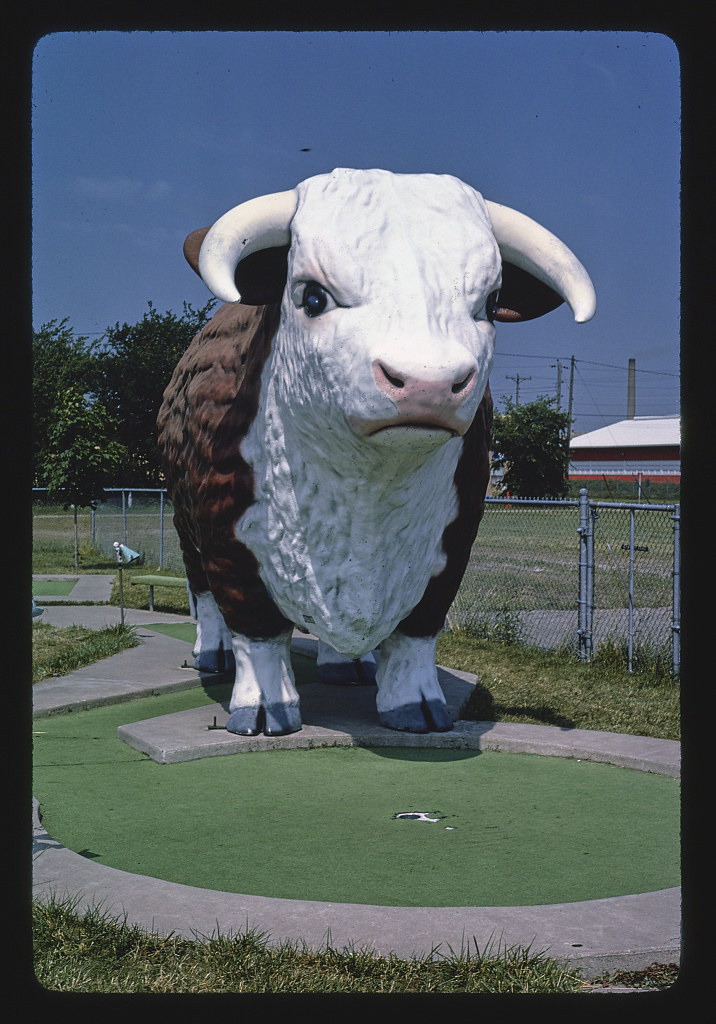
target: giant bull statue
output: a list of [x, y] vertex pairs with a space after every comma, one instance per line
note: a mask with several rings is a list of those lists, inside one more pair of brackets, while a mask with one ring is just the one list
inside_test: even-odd
[[376, 678], [378, 719], [387, 728], [420, 732], [452, 728], [435, 665], [436, 640], [462, 578], [481, 517], [488, 478], [492, 408], [488, 385], [497, 322], [531, 319], [567, 301], [578, 323], [594, 314], [595, 293], [583, 265], [559, 239], [523, 214], [489, 201], [455, 176], [341, 169], [303, 181], [295, 189], [246, 201], [187, 238], [184, 255], [223, 305], [190, 345], [173, 373], [158, 420], [159, 436], [197, 623], [196, 666], [207, 671], [236, 670], [227, 730], [243, 735], [289, 733], [301, 728], [299, 701], [289, 657], [294, 626], [319, 637], [318, 677], [336, 681]]

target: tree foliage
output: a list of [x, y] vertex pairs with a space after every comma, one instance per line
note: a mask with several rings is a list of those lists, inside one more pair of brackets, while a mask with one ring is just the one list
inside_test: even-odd
[[156, 422], [163, 396], [177, 362], [195, 335], [209, 319], [215, 300], [211, 298], [205, 306], [197, 310], [185, 302], [182, 316], [169, 312], [161, 314], [150, 304], [141, 321], [135, 324], [117, 324], [105, 332], [95, 359], [96, 376], [95, 395], [118, 422], [118, 438], [127, 449], [128, 458], [121, 485], [158, 486], [161, 481], [161, 470], [158, 452]]
[[93, 507], [104, 498], [104, 489], [116, 479], [126, 461], [126, 449], [116, 438], [116, 425], [99, 402], [89, 400], [79, 385], [70, 385], [58, 397], [53, 409], [53, 418], [48, 433], [47, 443], [41, 468], [51, 500], [60, 500], [65, 508], [72, 506], [74, 514], [74, 553], [75, 569], [79, 564], [77, 518], [77, 509], [81, 507]]
[[562, 497], [566, 496], [569, 461], [568, 414], [555, 410], [556, 400], [541, 395], [533, 402], [519, 406], [508, 397], [503, 397], [504, 413], [495, 413], [493, 428], [493, 466], [504, 468], [503, 487], [511, 496], [534, 497]]
[[[160, 486], [162, 478], [157, 445], [156, 420], [165, 388], [182, 353], [209, 318], [216, 300], [212, 298], [199, 310], [185, 303], [182, 315], [159, 313], [151, 303], [139, 324], [115, 324], [96, 342], [75, 336], [67, 320], [49, 322], [33, 333], [33, 478], [35, 486], [50, 486], [63, 472], [67, 477], [73, 465], [71, 451], [80, 449], [81, 423], [93, 421], [98, 442], [122, 446], [122, 463], [114, 462], [113, 478], [103, 486]], [[94, 448], [86, 450], [88, 474], [96, 461]], [[69, 445], [65, 459], [57, 445]], [[77, 404], [84, 400], [82, 411]]]
[[54, 407], [54, 419], [49, 430], [45, 461], [42, 466], [44, 478], [51, 498], [60, 500], [65, 507], [72, 505], [80, 507], [91, 506], [104, 497], [104, 488], [110, 485], [125, 461], [126, 451], [116, 437], [117, 424], [110, 418], [101, 403], [89, 400], [78, 385], [65, 388]]
[[76, 337], [66, 318], [59, 323], [54, 319], [33, 332], [33, 432], [32, 439], [33, 481], [38, 486], [44, 483], [42, 477], [47, 461], [49, 437], [55, 417], [58, 401], [68, 388], [76, 386], [88, 393], [93, 390], [94, 375], [93, 350], [86, 337]]

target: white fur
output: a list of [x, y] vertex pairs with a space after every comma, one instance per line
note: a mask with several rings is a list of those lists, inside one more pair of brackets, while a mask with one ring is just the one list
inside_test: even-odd
[[[344, 666], [346, 663], [346, 657], [338, 652], [332, 647], [319, 639], [317, 647], [317, 664], [319, 668], [337, 666]], [[366, 667], [371, 666], [375, 669], [376, 661], [373, 652], [367, 652], [360, 660]]]
[[260, 641], [237, 635], [233, 637], [232, 647], [237, 666], [235, 683], [229, 705], [230, 710], [253, 708], [257, 712], [261, 705], [298, 705], [299, 700], [290, 658], [291, 631], [276, 638]]
[[[449, 441], [441, 459], [433, 452], [424, 463], [367, 450], [363, 467], [338, 459], [335, 444], [330, 452], [306, 448], [277, 431], [265, 431], [259, 416], [241, 450], [254, 467], [256, 501], [239, 522], [236, 535], [257, 555], [262, 579], [283, 614], [347, 656], [357, 658], [374, 648], [418, 603], [430, 579], [445, 567], [441, 541], [444, 525], [455, 517], [457, 504], [453, 478], [462, 443], [460, 439]], [[280, 412], [274, 407], [269, 414], [274, 423]], [[273, 389], [268, 382], [267, 405]]]
[[217, 651], [221, 649], [231, 652], [232, 644], [232, 636], [219, 609], [213, 596], [210, 592], [193, 595], [193, 607], [192, 612], [197, 619], [196, 642], [192, 653], [196, 658], [204, 651]]

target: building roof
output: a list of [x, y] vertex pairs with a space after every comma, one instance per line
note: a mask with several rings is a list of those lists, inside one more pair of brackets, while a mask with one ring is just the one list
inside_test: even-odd
[[612, 424], [593, 431], [572, 437], [570, 441], [570, 449], [643, 447], [648, 446], [680, 445], [680, 418], [678, 414], [667, 416], [639, 416]]

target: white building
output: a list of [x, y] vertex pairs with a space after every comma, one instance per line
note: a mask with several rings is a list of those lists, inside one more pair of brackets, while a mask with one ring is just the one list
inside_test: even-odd
[[650, 479], [656, 482], [680, 483], [680, 419], [678, 413], [670, 416], [636, 416], [571, 438], [569, 476], [571, 480], [609, 479], [626, 480]]

